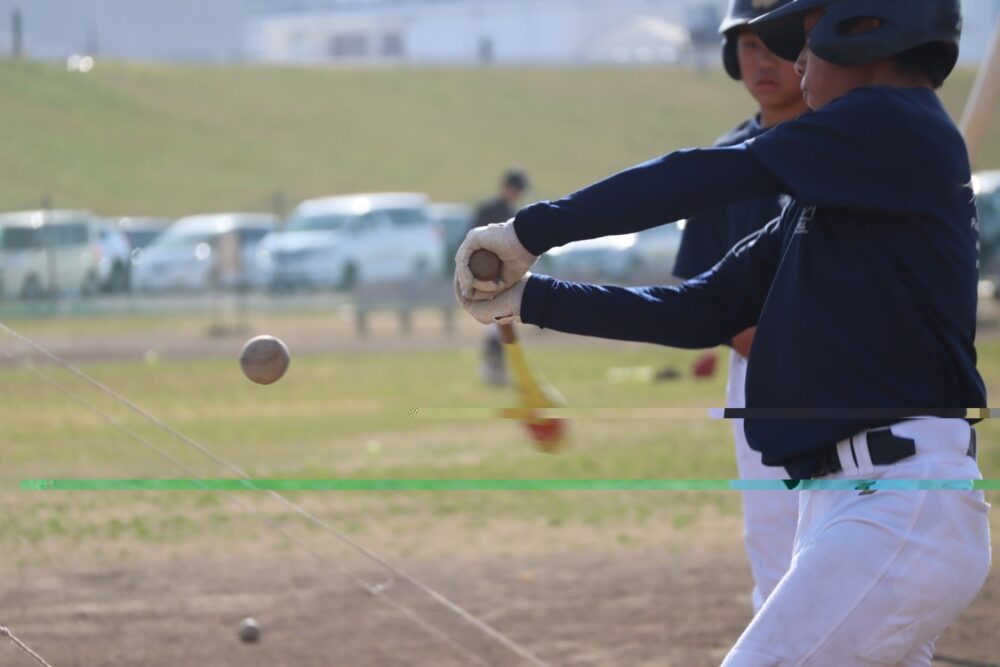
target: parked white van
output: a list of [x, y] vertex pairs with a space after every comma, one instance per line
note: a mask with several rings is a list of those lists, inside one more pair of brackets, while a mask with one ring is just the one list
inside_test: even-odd
[[88, 211], [50, 210], [37, 210], [0, 214], [0, 297], [29, 300], [48, 295], [71, 293], [89, 296], [97, 293], [100, 288], [99, 266], [101, 258], [99, 235], [101, 222]]
[[283, 228], [268, 235], [261, 243], [257, 256], [258, 278], [262, 286], [280, 290], [299, 287], [348, 289], [363, 284], [398, 282], [431, 279], [439, 276], [444, 254], [444, 241], [442, 229], [427, 216], [427, 195], [411, 193], [372, 193], [322, 198], [304, 201], [293, 211]]
[[277, 218], [273, 215], [257, 213], [225, 213], [184, 217], [170, 225], [133, 259], [132, 287], [142, 291], [165, 291], [172, 290], [195, 291], [213, 287], [231, 288], [248, 286], [251, 282], [257, 248], [261, 240], [276, 227]]

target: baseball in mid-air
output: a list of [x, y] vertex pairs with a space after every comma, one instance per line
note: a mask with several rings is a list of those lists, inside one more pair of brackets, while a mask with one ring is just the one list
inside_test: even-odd
[[269, 335], [263, 335], [252, 338], [244, 346], [239, 357], [240, 365], [247, 378], [256, 383], [266, 385], [277, 381], [285, 374], [290, 362], [290, 355], [288, 349], [281, 340]]

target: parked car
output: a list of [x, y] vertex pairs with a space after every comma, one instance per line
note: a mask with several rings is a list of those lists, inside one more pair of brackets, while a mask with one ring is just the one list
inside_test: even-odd
[[550, 250], [539, 259], [538, 270], [559, 278], [586, 280], [608, 280], [618, 283], [625, 283], [637, 280], [667, 282], [672, 281], [672, 272], [680, 244], [682, 224], [667, 224], [639, 232], [578, 241]]
[[559, 278], [596, 280], [609, 279], [618, 282], [626, 281], [634, 270], [636, 259], [635, 253], [636, 233], [630, 233], [572, 242], [566, 245], [552, 249], [545, 253], [540, 260], [539, 269]]
[[428, 206], [429, 217], [440, 226], [443, 231], [445, 247], [443, 262], [444, 275], [449, 276], [453, 274], [454, 268], [454, 255], [473, 223], [474, 211], [471, 206], [459, 203], [439, 203], [435, 202]]
[[133, 256], [139, 251], [149, 245], [173, 221], [169, 218], [132, 216], [124, 216], [111, 219], [112, 224], [127, 237], [131, 247]]
[[276, 227], [276, 216], [259, 213], [224, 213], [192, 216], [179, 219], [168, 227], [133, 260], [133, 284], [136, 289], [144, 291], [159, 291], [176, 290], [195, 291], [212, 287], [229, 288], [242, 288], [250, 285], [253, 279], [254, 261], [260, 241]]
[[52, 210], [37, 210], [0, 214], [0, 297], [28, 300], [66, 292], [89, 296], [97, 293], [100, 287], [99, 265], [101, 256], [100, 235], [101, 222], [88, 211]]
[[323, 198], [304, 201], [292, 213], [283, 228], [268, 235], [261, 243], [257, 258], [258, 278], [261, 284], [277, 290], [300, 288], [328, 288], [349, 289], [362, 284], [398, 282], [428, 279], [440, 275], [444, 253], [443, 229], [428, 217], [428, 200], [425, 195], [410, 193], [371, 193]]
[[976, 197], [980, 237], [980, 273], [982, 278], [990, 280], [996, 285], [1000, 285], [1000, 171], [985, 171], [976, 173], [973, 177], [973, 187]]
[[672, 279], [674, 266], [680, 246], [683, 229], [684, 221], [674, 224], [666, 224], [639, 232], [632, 250], [634, 257], [633, 274], [662, 283]]

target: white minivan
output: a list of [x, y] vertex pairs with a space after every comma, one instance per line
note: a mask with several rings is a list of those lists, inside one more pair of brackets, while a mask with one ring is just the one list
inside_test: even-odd
[[427, 216], [428, 199], [426, 195], [411, 193], [371, 193], [321, 198], [303, 201], [292, 213], [282, 228], [268, 235], [259, 246], [257, 260], [259, 285], [277, 290], [301, 288], [327, 288], [348, 289], [364, 284], [419, 281], [439, 277], [445, 251], [443, 230]]
[[89, 296], [97, 293], [101, 286], [100, 269], [101, 252], [99, 236], [102, 223], [88, 211], [52, 210], [37, 210], [0, 214], [0, 298], [29, 300], [48, 295], [67, 293]]
[[258, 213], [224, 213], [191, 216], [179, 219], [169, 226], [139, 253], [134, 256], [132, 281], [135, 289], [148, 292], [177, 290], [196, 291], [212, 287], [241, 288], [251, 285], [257, 247], [262, 239], [275, 228], [277, 218], [273, 215]]

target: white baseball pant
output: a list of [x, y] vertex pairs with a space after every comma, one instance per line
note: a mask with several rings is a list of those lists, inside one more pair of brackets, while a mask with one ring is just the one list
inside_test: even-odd
[[[798, 518], [798, 494], [785, 491], [754, 491], [742, 491], [744, 526], [744, 545], [749, 561], [754, 584], [752, 599], [754, 612], [758, 611], [777, 584], [788, 570], [791, 560]], [[733, 419], [732, 423], [738, 472], [741, 479], [778, 480], [788, 478], [784, 468], [762, 465], [760, 453], [751, 449], [745, 437], [742, 419]], [[745, 381], [747, 360], [733, 349], [730, 354], [730, 362], [727, 386], [727, 407], [745, 408]]]
[[[722, 667], [930, 667], [934, 639], [970, 604], [984, 584], [990, 565], [989, 507], [981, 491], [939, 490], [881, 490], [870, 492], [835, 490], [799, 491], [800, 515], [791, 566], [725, 660]], [[838, 445], [843, 470], [822, 479], [962, 479], [982, 479], [976, 461], [967, 455], [971, 429], [965, 420], [929, 418], [900, 422], [890, 427], [894, 435], [914, 439], [917, 454], [890, 465], [872, 465], [863, 433], [853, 437], [858, 464], [853, 461], [847, 439]]]

